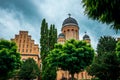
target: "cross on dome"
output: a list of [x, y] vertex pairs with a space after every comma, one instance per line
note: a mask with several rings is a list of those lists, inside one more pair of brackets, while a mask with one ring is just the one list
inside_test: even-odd
[[69, 12], [68, 16], [70, 17], [71, 15]]

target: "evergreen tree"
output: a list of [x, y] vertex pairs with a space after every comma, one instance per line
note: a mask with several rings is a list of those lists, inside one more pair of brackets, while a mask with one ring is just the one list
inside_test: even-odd
[[54, 44], [57, 43], [57, 29], [55, 29], [55, 25], [54, 24], [52, 25], [51, 23], [49, 33], [49, 50], [52, 50], [54, 48]]
[[52, 80], [56, 78], [56, 69], [55, 71], [54, 67], [48, 67], [49, 64], [46, 64], [46, 60], [45, 59], [49, 53], [49, 51], [53, 49], [54, 47], [54, 45], [57, 41], [57, 29], [55, 29], [55, 25], [50, 24], [52, 25], [50, 25], [50, 29], [48, 29], [48, 24], [45, 19], [43, 19], [41, 25], [41, 31], [40, 35], [41, 35], [40, 41], [41, 51], [42, 65], [42, 80], [49, 80], [47, 79], [51, 80], [50, 79]]
[[89, 66], [87, 70], [90, 75], [98, 77], [100, 80], [117, 80], [119, 77], [119, 72], [120, 70], [119, 63], [120, 65], [119, 60], [115, 52], [116, 45], [116, 41], [113, 37], [109, 36], [103, 36], [105, 37], [101, 37], [99, 40], [97, 47], [97, 52], [98, 56], [95, 57], [93, 63]]
[[45, 19], [43, 19], [42, 22], [41, 27], [41, 31], [40, 35], [41, 35], [40, 41], [41, 51], [41, 56], [42, 60], [44, 60], [47, 54], [49, 49], [48, 48], [48, 24], [47, 24]]
[[103, 53], [109, 52], [113, 52], [114, 53], [115, 52], [116, 44], [117, 41], [115, 40], [116, 39], [110, 36], [102, 36], [99, 40], [97, 47], [97, 51], [98, 55], [105, 54]]

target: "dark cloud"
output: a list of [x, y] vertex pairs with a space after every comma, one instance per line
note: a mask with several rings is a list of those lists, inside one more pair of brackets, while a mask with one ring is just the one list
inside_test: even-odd
[[[88, 19], [87, 15], [84, 15], [84, 10], [81, 3], [81, 0], [58, 0], [60, 1], [56, 0], [0, 0], [0, 32], [3, 34], [0, 34], [0, 38], [1, 37], [5, 38], [4, 37], [8, 39], [8, 38], [12, 38], [11, 35], [14, 35], [22, 29], [24, 30], [28, 30], [31, 35], [32, 35], [33, 39], [37, 41], [37, 43], [39, 43], [40, 23], [41, 25], [42, 18], [46, 18], [46, 19], [50, 26], [50, 24], [55, 24], [57, 28], [59, 33], [60, 33], [63, 21], [68, 17], [67, 13], [71, 13], [73, 18], [75, 18], [79, 24], [80, 30], [80, 38], [82, 39], [83, 36], [85, 31], [87, 31], [88, 34], [92, 40], [92, 44], [96, 49], [97, 42], [100, 37], [101, 36], [105, 35], [118, 36], [120, 35], [120, 30], [116, 35], [116, 32], [112, 29], [110, 29], [110, 25], [103, 24], [98, 22], [99, 21], [93, 21], [95, 20]], [[7, 32], [9, 35], [6, 35]], [[7, 29], [4, 28], [6, 27]], [[9, 33], [8, 32], [9, 30]]]
[[37, 11], [36, 7], [32, 2], [31, 0], [0, 0], [0, 8], [11, 10], [19, 11], [20, 12], [24, 15], [25, 19], [31, 22], [37, 23], [36, 22], [36, 21], [40, 21], [41, 19], [40, 13]]

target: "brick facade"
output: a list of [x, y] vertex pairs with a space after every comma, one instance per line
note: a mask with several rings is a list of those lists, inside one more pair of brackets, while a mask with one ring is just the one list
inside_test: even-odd
[[18, 49], [18, 53], [19, 51], [21, 55], [21, 60], [23, 60], [23, 61], [29, 58], [33, 58], [36, 62], [38, 64], [40, 64], [40, 56], [39, 45], [34, 43], [34, 40], [32, 40], [30, 35], [28, 35], [28, 31], [19, 31], [19, 34], [14, 36], [16, 37], [10, 40], [14, 41], [17, 45]]

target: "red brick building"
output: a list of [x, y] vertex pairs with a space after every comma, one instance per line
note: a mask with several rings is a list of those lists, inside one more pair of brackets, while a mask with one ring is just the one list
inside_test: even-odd
[[32, 58], [37, 62], [35, 63], [40, 64], [40, 56], [39, 45], [37, 44], [35, 44], [34, 40], [32, 40], [30, 35], [28, 35], [28, 31], [20, 31], [18, 35], [17, 33], [15, 36], [16, 37], [10, 40], [14, 41], [17, 45], [18, 49], [18, 53], [19, 51], [21, 55], [21, 58], [23, 61], [27, 59], [28, 58]]

